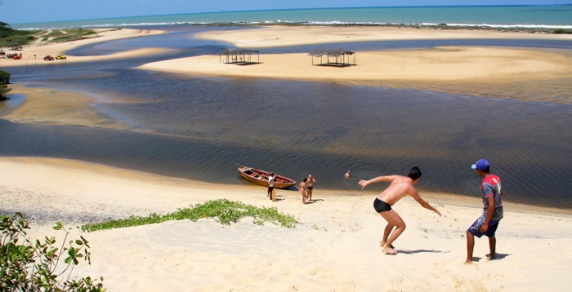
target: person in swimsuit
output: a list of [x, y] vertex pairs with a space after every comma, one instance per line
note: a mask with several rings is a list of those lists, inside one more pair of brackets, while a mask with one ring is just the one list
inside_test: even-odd
[[304, 178], [303, 183], [302, 181], [299, 185], [300, 191], [302, 194], [302, 200], [303, 204], [306, 204], [307, 192], [307, 178]]
[[467, 257], [465, 263], [469, 264], [473, 261], [474, 237], [476, 236], [480, 238], [483, 234], [489, 238], [489, 247], [490, 249], [489, 260], [495, 259], [496, 251], [496, 240], [495, 233], [498, 227], [500, 221], [503, 217], [503, 207], [501, 197], [503, 196], [500, 178], [496, 175], [490, 173], [490, 163], [485, 159], [481, 159], [471, 166], [476, 170], [478, 175], [483, 178], [480, 186], [484, 208], [483, 214], [478, 218], [466, 232], [467, 244]]
[[268, 177], [268, 182], [267, 197], [269, 197], [271, 201], [272, 199], [272, 192], [274, 188], [274, 185], [276, 177], [274, 173], [271, 172]]
[[314, 177], [310, 174], [309, 173], [306, 184], [307, 188], [307, 197], [308, 201], [312, 201], [313, 185], [316, 181]]
[[392, 243], [402, 234], [406, 227], [405, 223], [396, 211], [392, 210], [392, 206], [408, 194], [423, 207], [436, 213], [441, 216], [440, 212], [422, 199], [414, 186], [419, 180], [421, 176], [421, 170], [417, 167], [413, 167], [407, 176], [396, 175], [382, 176], [377, 177], [370, 180], [360, 180], [358, 184], [364, 189], [368, 185], [380, 182], [386, 182], [390, 183], [389, 187], [382, 192], [375, 200], [373, 206], [377, 213], [379, 213], [387, 222], [381, 244], [383, 254], [396, 255], [397, 251], [393, 247]]
[[344, 177], [347, 179], [349, 179], [351, 176], [350, 170], [348, 170], [347, 173], [344, 174]]

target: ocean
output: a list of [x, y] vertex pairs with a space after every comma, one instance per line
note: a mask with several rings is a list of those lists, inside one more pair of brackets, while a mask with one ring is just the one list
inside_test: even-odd
[[572, 5], [559, 5], [557, 6], [489, 6], [429, 7], [376, 7], [354, 8], [307, 9], [252, 11], [223, 12], [209, 13], [195, 13], [100, 19], [78, 20], [38, 23], [11, 23], [13, 27], [19, 29], [37, 29], [79, 27], [106, 27], [196, 24], [229, 23], [256, 24], [299, 23], [323, 25], [357, 24], [374, 25], [397, 24], [413, 25], [417, 24], [428, 25], [469, 26], [542, 28], [557, 29], [572, 29]]

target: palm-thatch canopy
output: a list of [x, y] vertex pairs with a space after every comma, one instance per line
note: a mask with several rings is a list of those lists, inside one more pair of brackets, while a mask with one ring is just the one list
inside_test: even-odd
[[[313, 51], [308, 54], [312, 57], [312, 63], [314, 66], [314, 58], [320, 58], [320, 65], [331, 66], [337, 66], [341, 67], [350, 66], [350, 56], [354, 55], [353, 65], [355, 65], [355, 61], [356, 53], [352, 51], [343, 50], [339, 49], [322, 49]], [[327, 58], [327, 62], [325, 63], [322, 62], [324, 54]], [[330, 58], [335, 58], [335, 62], [330, 62]]]
[[[255, 64], [259, 63], [259, 50], [237, 49], [233, 48], [229, 48], [219, 52], [219, 61], [222, 63], [227, 64], [246, 65]], [[252, 61], [252, 55], [257, 53], [257, 61], [255, 62]]]

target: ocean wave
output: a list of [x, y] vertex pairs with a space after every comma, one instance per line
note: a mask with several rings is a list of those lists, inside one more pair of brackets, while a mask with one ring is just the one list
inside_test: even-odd
[[572, 29], [572, 25], [534, 24], [505, 24], [483, 23], [479, 24], [471, 23], [406, 23], [359, 21], [352, 22], [332, 20], [330, 21], [301, 21], [279, 20], [251, 21], [233, 21], [211, 22], [195, 22], [191, 21], [187, 22], [144, 22], [122, 23], [90, 24], [59, 26], [35, 27], [27, 27], [18, 29], [25, 30], [64, 29], [77, 27], [86, 28], [128, 27], [149, 26], [195, 25], [207, 25], [221, 23], [226, 23], [230, 25], [244, 25], [273, 24], [288, 24], [311, 25], [358, 25], [381, 26], [440, 26], [463, 27], [488, 28], [495, 28], [516, 29], [520, 28], [533, 29]]

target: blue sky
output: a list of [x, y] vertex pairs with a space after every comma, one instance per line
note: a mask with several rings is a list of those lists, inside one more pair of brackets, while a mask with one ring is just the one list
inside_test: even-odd
[[467, 1], [457, 0], [372, 0], [236, 0], [0, 0], [0, 20], [11, 24], [20, 23], [59, 21], [70, 20], [155, 15], [193, 13], [227, 11], [250, 10], [285, 9], [312, 8], [345, 7], [411, 6], [476, 5], [547, 5], [572, 4], [572, 0], [473, 0]]

